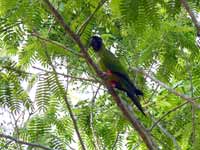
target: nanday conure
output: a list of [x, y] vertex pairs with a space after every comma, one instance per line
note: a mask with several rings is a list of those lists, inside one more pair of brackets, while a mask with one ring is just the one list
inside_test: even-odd
[[97, 36], [92, 36], [90, 43], [90, 44], [93, 48], [94, 52], [96, 53], [99, 66], [102, 71], [107, 75], [106, 82], [107, 82], [114, 88], [116, 88], [122, 91], [126, 92], [127, 95], [133, 102], [141, 112], [145, 115], [145, 114], [141, 105], [138, 99], [139, 96], [143, 96], [143, 92], [136, 88], [130, 79], [128, 75], [127, 71], [120, 62], [115, 56], [115, 55], [106, 49], [103, 43], [101, 38]]

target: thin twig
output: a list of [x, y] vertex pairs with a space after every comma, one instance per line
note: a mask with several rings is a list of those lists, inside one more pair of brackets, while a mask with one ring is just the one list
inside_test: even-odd
[[[65, 95], [68, 95], [69, 85], [69, 78], [67, 76], [67, 82], [66, 80], [67, 84], [65, 91], [67, 93]], [[68, 146], [71, 150], [75, 150], [76, 149], [72, 148], [69, 144]], [[67, 73], [68, 73], [69, 69], [68, 67], [67, 69]], [[69, 74], [67, 74], [67, 75], [68, 75]], [[67, 97], [68, 96], [66, 96], [66, 97]]]
[[[92, 79], [82, 78], [80, 77], [76, 77], [64, 74], [65, 73], [58, 73], [57, 71], [57, 74], [62, 76], [65, 77], [74, 79], [82, 81], [87, 81], [97, 83], [97, 81]], [[48, 73], [53, 73], [53, 71], [49, 71], [35, 66], [32, 66], [32, 68], [42, 71]]]
[[[20, 69], [21, 68], [16, 68], [12, 66], [5, 65], [1, 65], [2, 69], [4, 69], [4, 68], [10, 71], [12, 71], [16, 73], [21, 75], [22, 74], [28, 75], [32, 75], [32, 73], [28, 72], [25, 71]], [[1, 69], [0, 71], [2, 71]]]
[[114, 148], [115, 148], [119, 138], [120, 134], [120, 132], [118, 132], [114, 142], [112, 146], [112, 150], [114, 150]]
[[[180, 105], [179, 105], [176, 107], [167, 112], [161, 117], [156, 121], [154, 123], [150, 129], [150, 131], [157, 125], [158, 125], [161, 120], [165, 117], [169, 115], [170, 113], [175, 111], [183, 106], [188, 103], [190, 102], [188, 101], [184, 103]], [[191, 93], [191, 97], [193, 97], [193, 90], [192, 77], [189, 65], [188, 66], [188, 62], [186, 58], [187, 64], [186, 68], [188, 71], [190, 80], [191, 84], [191, 85], [190, 89], [192, 94]], [[193, 133], [195, 133], [194, 120], [195, 119], [192, 119], [193, 123]], [[193, 113], [194, 105], [192, 105], [192, 117], [194, 117], [194, 111]], [[195, 134], [192, 136], [193, 140], [195, 139]], [[194, 100], [200, 98], [198, 97], [194, 98], [192, 99]]]
[[0, 150], [4, 150], [2, 149], [7, 148], [9, 147], [7, 146], [13, 142], [12, 140], [10, 141], [9, 141], [4, 145], [1, 147], [0, 146]]
[[55, 79], [58, 87], [59, 87], [60, 90], [63, 95], [62, 95], [65, 102], [71, 118], [74, 126], [74, 128], [76, 132], [78, 138], [83, 150], [86, 150], [83, 140], [80, 134], [80, 133], [75, 117], [73, 113], [69, 102], [67, 96], [67, 94], [60, 83], [58, 77], [58, 75], [54, 66], [49, 57], [47, 52], [46, 51], [46, 55], [48, 59], [49, 63], [50, 66], [52, 67], [54, 75], [55, 75]]
[[[191, 65], [188, 58], [186, 56], [186, 68], [188, 71], [190, 81], [190, 85], [191, 97], [195, 96], [194, 95], [193, 79], [192, 76]], [[196, 137], [195, 130], [195, 109], [194, 105], [191, 106], [192, 108], [191, 107], [192, 111], [192, 143], [195, 143], [195, 135]]]
[[92, 14], [82, 23], [76, 32], [77, 35], [81, 36], [89, 23], [92, 19], [96, 13], [107, 0], [101, 0], [96, 8]]
[[52, 44], [61, 48], [74, 54], [78, 56], [82, 57], [82, 55], [74, 50], [68, 47], [67, 47], [64, 45], [55, 41], [53, 41], [53, 40], [42, 37], [38, 34], [34, 32], [32, 32], [31, 35], [35, 37], [36, 37], [41, 40]]
[[200, 96], [196, 96], [198, 97], [195, 97], [192, 99], [196, 100], [200, 99]]
[[163, 87], [169, 91], [171, 93], [172, 93], [177, 96], [189, 102], [194, 105], [198, 108], [200, 109], [200, 104], [196, 103], [193, 98], [189, 97], [186, 95], [179, 93], [164, 83], [155, 78], [154, 76], [149, 73], [148, 75], [144, 70], [136, 68], [134, 68], [133, 71], [135, 71], [139, 73], [141, 73], [146, 76], [150, 78], [150, 79], [158, 84], [162, 87]]
[[[166, 129], [159, 123], [157, 123], [158, 126], [162, 132], [170, 138], [173, 142], [177, 150], [181, 150], [180, 146], [178, 144], [176, 139], [171, 133], [166, 130], [168, 129]], [[152, 121], [156, 122], [155, 121], [155, 120], [150, 114]]]
[[94, 120], [94, 114], [93, 110], [94, 112], [95, 100], [100, 89], [102, 85], [100, 83], [97, 89], [92, 98], [91, 103], [91, 108], [90, 112], [91, 110], [90, 117], [90, 124], [93, 137], [94, 147], [95, 149], [100, 150], [100, 146], [99, 148], [100, 145], [99, 140], [96, 135], [96, 131], [94, 125], [93, 118]]
[[[194, 105], [190, 106], [192, 107], [192, 142], [195, 143], [195, 135], [196, 137], [195, 128], [195, 109]], [[194, 90], [192, 78], [192, 72], [190, 68], [191, 68], [189, 64], [189, 60], [187, 58], [187, 68], [190, 80], [190, 87], [191, 85], [190, 89], [191, 93], [191, 97], [195, 96], [194, 95]]]
[[175, 107], [167, 112], [163, 115], [156, 121], [154, 123], [150, 129], [148, 130], [152, 131], [153, 128], [162, 120], [171, 113], [175, 111], [180, 108], [189, 103], [188, 101], [185, 102]]
[[138, 150], [136, 149], [140, 146], [141, 142], [139, 142], [131, 148], [133, 149], [131, 150]]
[[[15, 116], [12, 111], [10, 113], [14, 121], [14, 132], [16, 132], [16, 138], [19, 138], [19, 134], [20, 136], [19, 132], [19, 128], [17, 122], [18, 124], [18, 121], [15, 117]], [[17, 145], [18, 149], [22, 150], [22, 148], [20, 144], [18, 142]]]
[[[194, 95], [194, 91], [193, 82], [192, 73], [191, 66], [188, 56], [187, 58], [187, 54], [182, 50], [184, 49], [181, 49], [182, 54], [186, 62], [186, 67], [185, 67], [188, 73], [189, 78], [190, 82], [190, 91], [191, 95], [189, 96], [193, 97]], [[192, 114], [192, 143], [196, 142], [195, 141], [195, 109], [194, 105], [191, 106]]]
[[17, 143], [27, 145], [32, 147], [36, 147], [41, 148], [47, 150], [54, 150], [50, 148], [40, 144], [32, 143], [23, 141], [8, 135], [2, 134], [0, 134], [0, 138], [4, 138], [9, 139], [16, 142]]
[[195, 108], [192, 104], [192, 143], [195, 143], [195, 138], [196, 134], [195, 131], [196, 133], [195, 126]]
[[98, 77], [101, 78], [104, 83], [105, 87], [107, 88], [109, 93], [111, 94], [117, 105], [121, 110], [126, 117], [139, 134], [148, 148], [148, 149], [153, 150], [159, 149], [158, 148], [156, 144], [153, 140], [151, 135], [150, 134], [138, 120], [134, 114], [135, 113], [130, 112], [128, 108], [122, 101], [118, 96], [111, 86], [107, 83], [105, 81], [105, 77], [102, 72], [94, 62], [91, 58], [87, 52], [87, 50], [81, 41], [79, 36], [73, 32], [70, 28], [65, 22], [63, 18], [59, 13], [48, 0], [43, 0], [47, 5], [50, 11], [55, 17], [57, 20], [63, 27], [66, 33], [70, 34], [69, 35], [79, 47], [80, 48], [83, 55], [83, 56], [87, 62], [87, 63], [91, 65], [97, 74]]
[[[151, 101], [153, 97], [156, 93], [158, 89], [159, 85], [158, 84], [154, 90], [153, 88], [153, 91], [150, 97], [149, 99], [148, 97], [148, 102], [150, 102]], [[145, 103], [147, 103], [146, 101]]]
[[170, 145], [166, 142], [162, 140], [164, 139], [159, 139], [157, 136], [153, 135], [152, 135], [155, 139], [156, 140], [159, 142], [159, 145], [161, 142], [162, 146], [163, 147], [167, 150], [171, 150], [171, 145]]

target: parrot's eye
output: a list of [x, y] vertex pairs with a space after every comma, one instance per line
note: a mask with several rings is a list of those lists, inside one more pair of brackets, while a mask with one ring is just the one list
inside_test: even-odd
[[91, 41], [90, 43], [94, 50], [97, 51], [101, 49], [102, 45], [102, 39], [100, 37], [96, 36], [92, 36]]

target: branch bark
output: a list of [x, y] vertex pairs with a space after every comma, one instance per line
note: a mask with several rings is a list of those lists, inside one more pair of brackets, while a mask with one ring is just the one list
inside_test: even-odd
[[[192, 63], [191, 65], [190, 60], [187, 56], [187, 54], [182, 50], [184, 49], [181, 49], [183, 56], [186, 62], [186, 69], [188, 73], [188, 75], [190, 82], [190, 94], [191, 92], [190, 96], [193, 97], [194, 95], [193, 79], [192, 68], [191, 70], [192, 66]], [[196, 136], [195, 130], [196, 132], [195, 127], [195, 108], [192, 104], [191, 108], [192, 114], [192, 143], [195, 143], [195, 134]]]
[[194, 14], [190, 8], [186, 0], [180, 0], [180, 2], [188, 13], [192, 20], [192, 21], [194, 24], [197, 30], [197, 34], [198, 32], [200, 35], [200, 26]]
[[175, 111], [180, 108], [189, 103], [188, 101], [185, 102], [175, 107], [167, 112], [163, 115], [156, 121], [154, 121], [154, 123], [149, 130], [152, 131], [153, 129], [160, 121], [171, 113]]
[[55, 81], [57, 85], [58, 86], [60, 91], [61, 91], [62, 95], [63, 98], [65, 102], [70, 115], [70, 117], [72, 120], [74, 127], [76, 133], [81, 145], [83, 150], [86, 150], [82, 137], [81, 137], [77, 122], [73, 113], [69, 102], [67, 96], [67, 94], [61, 84], [58, 78], [58, 75], [54, 66], [50, 59], [50, 57], [49, 57], [47, 52], [46, 51], [46, 55], [49, 61], [49, 65], [52, 67], [54, 75], [55, 75], [55, 80], [57, 81]]
[[193, 98], [189, 97], [186, 95], [179, 93], [178, 92], [174, 90], [170, 87], [157, 79], [152, 75], [151, 76], [149, 72], [149, 74], [144, 71], [144, 70], [136, 68], [134, 68], [133, 71], [135, 71], [139, 73], [141, 73], [146, 76], [150, 78], [150, 79], [158, 84], [162, 87], [166, 89], [171, 93], [172, 93], [177, 96], [189, 102], [193, 105], [200, 109], [200, 104], [196, 103]]
[[120, 132], [118, 132], [114, 142], [112, 146], [112, 150], [114, 150], [116, 147], [118, 140], [119, 140]]
[[43, 0], [46, 4], [51, 12], [57, 20], [62, 26], [64, 28], [65, 32], [69, 34], [69, 35], [79, 47], [84, 57], [88, 64], [90, 64], [96, 72], [98, 77], [101, 78], [104, 83], [105, 86], [108, 90], [117, 104], [118, 106], [126, 117], [130, 122], [135, 129], [139, 134], [148, 148], [150, 150], [154, 150], [158, 149], [157, 145], [154, 142], [152, 137], [149, 132], [145, 129], [143, 125], [137, 120], [136, 116], [132, 113], [130, 113], [129, 109], [126, 107], [122, 101], [115, 92], [111, 86], [106, 83], [101, 71], [99, 69], [97, 66], [90, 57], [88, 53], [87, 54], [87, 50], [80, 40], [80, 37], [72, 31], [68, 25], [65, 22], [63, 18], [59, 13], [48, 0]]
[[54, 150], [50, 148], [42, 145], [41, 144], [31, 143], [20, 140], [8, 135], [2, 134], [0, 134], [0, 138], [4, 138], [9, 139], [16, 142], [17, 143], [27, 145], [29, 146], [41, 148], [45, 150]]
[[97, 136], [96, 131], [94, 125], [94, 116], [95, 114], [94, 109], [95, 105], [95, 101], [97, 97], [98, 92], [99, 92], [101, 86], [102, 86], [100, 83], [96, 91], [93, 96], [91, 101], [90, 112], [90, 127], [92, 132], [93, 138], [93, 143], [95, 150], [100, 150], [101, 148], [100, 149], [101, 144], [98, 137]]
[[101, 0], [96, 8], [92, 14], [81, 24], [76, 33], [76, 34], [81, 36], [84, 31], [89, 23], [92, 19], [96, 13], [107, 0]]
[[[62, 75], [61, 76], [70, 78], [82, 81], [85, 81], [97, 83], [98, 81], [92, 79], [88, 79], [86, 78], [76, 77], [72, 76], [61, 73], [59, 73], [57, 72], [58, 75]], [[48, 73], [53, 73], [53, 71], [49, 71], [35, 66], [32, 66], [32, 68], [42, 71]]]
[[[158, 126], [163, 133], [173, 141], [174, 145], [176, 150], [181, 150], [181, 148], [178, 144], [177, 140], [176, 139], [171, 133], [166, 130], [168, 129], [166, 129], [159, 123], [157, 123]], [[155, 121], [155, 119], [151, 116], [152, 121], [156, 122]]]
[[50, 43], [58, 47], [63, 48], [63, 49], [72, 53], [79, 56], [80, 57], [82, 57], [82, 55], [74, 50], [70, 48], [65, 46], [66, 45], [62, 45], [62, 44], [52, 40], [42, 37], [38, 34], [34, 32], [32, 32], [31, 35], [38, 38], [39, 39], [45, 42]]

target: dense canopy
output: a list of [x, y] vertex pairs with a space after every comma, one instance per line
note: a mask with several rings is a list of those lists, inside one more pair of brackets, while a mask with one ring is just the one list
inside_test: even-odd
[[[17, 149], [21, 150], [25, 149], [32, 150], [37, 149], [72, 150], [77, 149], [90, 150], [122, 150], [126, 149], [131, 150], [135, 149], [144, 150], [148, 149], [181, 150], [198, 150], [200, 145], [200, 53], [196, 41], [198, 31], [200, 35], [200, 24], [198, 24], [198, 13], [200, 9], [200, 0], [84, 0], [0, 0], [0, 112], [0, 149], [10, 150]], [[107, 49], [113, 52], [116, 57], [128, 68], [131, 79], [144, 94], [140, 101], [147, 115], [146, 117], [140, 113], [127, 97], [127, 95], [107, 85], [101, 71], [96, 64], [97, 60], [93, 51], [88, 47], [90, 39], [94, 35], [101, 36]]]

